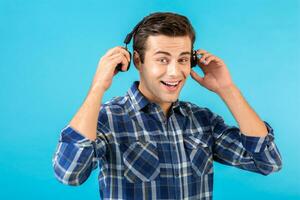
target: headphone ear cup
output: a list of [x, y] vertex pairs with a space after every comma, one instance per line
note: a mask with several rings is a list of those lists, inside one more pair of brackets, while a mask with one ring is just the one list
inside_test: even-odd
[[130, 58], [127, 69], [126, 71], [122, 71], [122, 63], [119, 63], [116, 68], [119, 72], [125, 72], [129, 70], [131, 63], [131, 59], [132, 55], [131, 57], [131, 52], [127, 50], [130, 56]]
[[130, 56], [130, 58], [126, 72], [127, 71], [128, 71], [131, 65], [132, 55], [130, 51], [128, 51], [128, 52]]
[[191, 61], [191, 68], [195, 67], [197, 64], [197, 55], [195, 50], [194, 49], [192, 54]]

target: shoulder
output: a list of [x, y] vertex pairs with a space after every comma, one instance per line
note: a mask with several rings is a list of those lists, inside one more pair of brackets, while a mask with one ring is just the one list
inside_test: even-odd
[[180, 106], [186, 110], [189, 116], [190, 115], [208, 115], [213, 112], [209, 109], [209, 108], [197, 105], [197, 104], [187, 101], [180, 101]]
[[101, 104], [100, 111], [101, 112], [110, 112], [112, 114], [119, 114], [120, 112], [124, 112], [124, 110], [125, 104], [128, 98], [127, 96], [116, 96], [114, 97], [113, 97], [109, 100]]
[[116, 96], [101, 104], [99, 112], [98, 121], [98, 127], [103, 127], [108, 129], [105, 130], [110, 130], [116, 122], [117, 122], [123, 118], [126, 112], [125, 111], [124, 107], [125, 103], [127, 100], [126, 96]]
[[189, 118], [196, 119], [196, 121], [200, 122], [204, 122], [205, 124], [209, 123], [213, 123], [212, 122], [215, 118], [220, 117], [220, 116], [209, 108], [204, 106], [200, 106], [194, 103], [187, 101], [180, 101], [181, 104], [188, 116]]

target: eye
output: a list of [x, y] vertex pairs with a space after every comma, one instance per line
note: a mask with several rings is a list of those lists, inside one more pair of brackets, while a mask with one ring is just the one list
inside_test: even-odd
[[159, 58], [158, 60], [159, 62], [164, 64], [168, 63], [168, 59], [164, 58]]
[[188, 58], [183, 58], [179, 59], [179, 62], [182, 63], [186, 63], [190, 61], [190, 59]]

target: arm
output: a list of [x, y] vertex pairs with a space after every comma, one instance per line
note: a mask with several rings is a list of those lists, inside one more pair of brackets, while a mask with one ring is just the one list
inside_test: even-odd
[[111, 49], [100, 59], [96, 73], [89, 92], [83, 104], [71, 121], [62, 131], [56, 151], [52, 159], [55, 176], [62, 183], [70, 185], [79, 185], [86, 181], [92, 170], [97, 167], [97, 160], [105, 155], [107, 147], [107, 138], [104, 136], [111, 131], [106, 127], [107, 115], [104, 108], [101, 105], [103, 94], [110, 87], [113, 78], [118, 72], [115, 68], [120, 63], [122, 63], [122, 69], [125, 70], [128, 66], [128, 62], [130, 59], [129, 53], [122, 47], [116, 47]]
[[70, 126], [82, 133], [84, 137], [91, 139], [89, 140], [94, 140], [96, 139], [96, 135], [97, 121], [101, 104], [103, 95], [104, 95], [104, 90], [100, 88], [102, 87], [92, 86], [89, 92], [87, 97], [82, 105], [79, 110], [73, 118], [70, 123]]
[[250, 106], [244, 98], [238, 88], [233, 84], [225, 88], [223, 88], [218, 94], [222, 99], [225, 103], [233, 115], [237, 122], [242, 133], [248, 136], [262, 137], [266, 136], [268, 132], [266, 127], [264, 123]]
[[257, 114], [251, 108], [241, 94], [241, 93], [235, 85], [232, 80], [226, 65], [221, 59], [211, 54], [204, 50], [199, 50], [196, 52], [202, 56], [198, 63], [205, 75], [204, 77], [199, 76], [195, 71], [191, 71], [192, 78], [198, 82], [201, 85], [219, 95], [228, 107], [238, 123], [239, 127], [231, 126], [226, 125], [221, 117], [207, 109], [209, 113], [214, 141], [213, 151], [215, 160], [225, 164], [232, 165], [243, 169], [260, 173], [266, 175], [274, 171], [279, 171], [282, 167], [282, 163], [280, 154], [274, 142], [274, 135], [273, 130], [267, 122], [261, 120]]
[[86, 181], [90, 175], [92, 171], [97, 168], [97, 161], [105, 154], [106, 150], [106, 144], [105, 139], [100, 137], [94, 141], [84, 137], [83, 135], [68, 125], [62, 130], [56, 150], [52, 159], [52, 164], [54, 171], [55, 176], [59, 182], [68, 185], [74, 185], [72, 186], [80, 185]]
[[[98, 111], [100, 106], [103, 93], [100, 91], [95, 90], [90, 92], [83, 105], [74, 117], [69, 125], [68, 125], [62, 130], [56, 151], [52, 159], [55, 176], [61, 183], [71, 185], [80, 185], [85, 182], [90, 175], [92, 170], [97, 168], [97, 160], [106, 153], [106, 144], [105, 136], [109, 131], [101, 121], [103, 121], [105, 114], [104, 109], [100, 109], [100, 116]], [[96, 133], [97, 123], [98, 125], [98, 135], [96, 138]], [[96, 122], [99, 117], [98, 123]]]
[[274, 141], [274, 133], [273, 129], [267, 122], [263, 121], [263, 122], [267, 129], [267, 136], [264, 137], [248, 136], [242, 133], [238, 127], [225, 124], [223, 118], [207, 109], [209, 114], [209, 118], [212, 126], [212, 134], [214, 139], [213, 152], [214, 160], [223, 164], [234, 166], [246, 170], [251, 171], [265, 175], [267, 175], [273, 172], [278, 171], [282, 168], [282, 161], [280, 153]]
[[239, 125], [239, 128], [235, 127], [230, 127], [225, 124], [223, 119], [220, 116], [214, 115], [214, 119], [211, 120], [214, 128], [215, 146], [215, 160], [225, 164], [233, 165], [246, 170], [252, 171], [266, 175], [272, 172], [279, 171], [282, 167], [282, 162], [280, 153], [274, 142], [274, 135], [273, 130], [267, 122], [261, 121], [259, 117], [246, 101], [236, 86], [232, 85], [218, 93], [228, 107], [235, 118]]

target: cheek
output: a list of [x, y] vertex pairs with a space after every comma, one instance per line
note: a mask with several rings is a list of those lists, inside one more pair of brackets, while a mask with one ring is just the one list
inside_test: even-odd
[[186, 66], [183, 71], [183, 73], [186, 77], [190, 75], [191, 70], [191, 66], [189, 65], [190, 66]]
[[156, 66], [152, 66], [151, 71], [151, 72], [153, 75], [154, 76], [161, 76], [159, 75], [163, 74], [163, 69], [160, 67]]
[[154, 77], [158, 77], [160, 76], [164, 73], [164, 69], [160, 66], [155, 65], [155, 63], [147, 63], [145, 71], [146, 72], [148, 76]]

